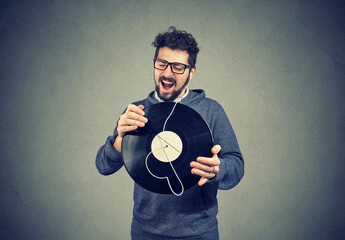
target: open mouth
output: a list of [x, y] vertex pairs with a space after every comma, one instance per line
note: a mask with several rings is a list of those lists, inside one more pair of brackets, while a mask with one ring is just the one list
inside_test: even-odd
[[174, 86], [174, 82], [169, 81], [167, 80], [163, 80], [162, 78], [161, 83], [162, 83], [162, 87], [166, 90], [168, 90]]

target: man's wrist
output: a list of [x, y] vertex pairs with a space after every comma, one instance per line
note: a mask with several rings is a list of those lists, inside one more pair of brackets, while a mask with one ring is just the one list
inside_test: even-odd
[[121, 148], [122, 138], [123, 137], [117, 136], [115, 139], [113, 146], [114, 147], [116, 151], [121, 152]]

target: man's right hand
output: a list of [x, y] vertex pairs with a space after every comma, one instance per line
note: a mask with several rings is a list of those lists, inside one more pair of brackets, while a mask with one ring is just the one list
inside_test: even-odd
[[132, 131], [138, 128], [139, 127], [144, 127], [148, 120], [146, 117], [144, 117], [145, 114], [143, 110], [145, 106], [141, 105], [137, 106], [133, 104], [129, 104], [125, 113], [120, 116], [120, 120], [118, 121], [118, 125], [117, 129], [118, 135], [115, 140], [113, 145], [115, 149], [119, 152], [121, 152], [121, 145], [122, 139], [126, 132]]

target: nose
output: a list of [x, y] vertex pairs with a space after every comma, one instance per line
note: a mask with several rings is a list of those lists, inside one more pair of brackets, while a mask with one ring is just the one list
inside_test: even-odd
[[172, 70], [172, 65], [169, 64], [166, 69], [162, 72], [162, 76], [167, 77], [165, 78], [170, 78], [174, 76]]

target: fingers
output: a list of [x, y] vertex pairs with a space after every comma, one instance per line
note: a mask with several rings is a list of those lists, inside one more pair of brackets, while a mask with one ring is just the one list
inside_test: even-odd
[[120, 116], [120, 119], [118, 123], [117, 131], [119, 136], [123, 137], [126, 132], [135, 130], [139, 127], [144, 127], [148, 120], [145, 116], [144, 118], [145, 112], [143, 111], [144, 107], [145, 106], [141, 105], [137, 106], [133, 104], [129, 104], [125, 113]]
[[220, 163], [220, 161], [217, 155], [215, 155], [211, 158], [203, 157], [198, 157], [197, 160], [198, 163], [208, 166], [218, 166]]
[[206, 183], [209, 179], [204, 177], [203, 177], [199, 180], [198, 185], [201, 186]]
[[214, 165], [209, 164], [205, 164], [198, 162], [193, 161], [190, 165], [194, 170], [194, 172], [192, 168], [192, 173], [200, 176], [204, 176], [206, 177], [210, 174], [208, 173], [212, 173], [214, 174], [218, 172], [218, 167], [215, 163]]
[[[143, 127], [147, 121], [147, 118], [140, 115], [136, 113], [132, 112], [128, 112], [120, 116], [120, 120], [122, 125], [135, 125]], [[139, 125], [142, 123], [144, 125]]]
[[126, 113], [129, 112], [134, 112], [138, 114], [143, 116], [144, 114], [145, 116], [145, 112], [143, 111], [144, 107], [145, 106], [141, 105], [137, 106], [133, 104], [129, 104], [127, 108]]
[[221, 149], [221, 146], [219, 145], [215, 145], [211, 150], [212, 154], [214, 154], [214, 155], [219, 153]]
[[118, 131], [118, 135], [121, 137], [123, 137], [126, 132], [132, 131], [138, 128], [138, 126], [118, 126], [117, 131]]
[[212, 167], [210, 171], [203, 171], [197, 168], [193, 168], [192, 170], [192, 174], [200, 176], [205, 178], [210, 179], [214, 177], [215, 177], [215, 176], [217, 172], [216, 167]]
[[192, 168], [191, 172], [193, 173], [191, 174], [197, 175], [201, 177], [198, 183], [200, 187], [201, 186], [207, 182], [210, 179], [214, 178], [215, 176], [219, 171], [220, 160], [219, 159], [217, 155], [220, 151], [221, 150], [221, 146], [219, 145], [215, 145], [211, 150], [211, 151], [213, 155], [211, 158], [207, 157], [199, 157], [194, 161], [191, 162], [190, 165]]
[[193, 162], [189, 163], [192, 168], [191, 172], [192, 174], [200, 176], [200, 177], [210, 179], [215, 177], [215, 176], [219, 171], [219, 166], [215, 165], [213, 166], [201, 164], [198, 162], [193, 161]]

